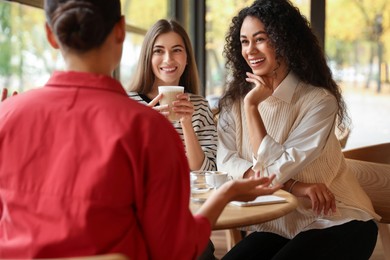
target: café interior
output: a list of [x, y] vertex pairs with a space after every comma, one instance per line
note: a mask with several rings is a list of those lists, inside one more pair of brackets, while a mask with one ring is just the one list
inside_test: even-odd
[[[224, 15], [229, 18], [243, 6], [248, 5], [251, 1], [245, 0], [225, 1], [225, 8], [218, 8], [217, 0], [150, 0], [146, 1], [138, 0], [131, 1], [122, 0], [122, 8], [126, 18], [126, 37], [124, 55], [129, 55], [130, 59], [122, 58], [122, 62], [113, 76], [126, 85], [130, 82], [136, 63], [143, 37], [150, 26], [159, 18], [171, 18], [176, 20], [184, 26], [189, 34], [194, 51], [198, 68], [202, 95], [208, 99], [210, 107], [215, 109], [222, 91], [226, 73], [224, 65], [224, 58], [222, 54], [224, 35], [227, 29], [225, 20], [219, 22], [216, 16]], [[355, 94], [364, 92], [362, 97], [358, 96], [356, 103], [369, 96], [382, 100], [374, 103], [382, 105], [368, 111], [367, 118], [379, 117], [380, 126], [371, 128], [370, 131], [383, 131], [379, 133], [363, 131], [365, 125], [356, 123], [354, 128], [346, 135], [340, 137], [340, 141], [344, 148], [344, 156], [351, 159], [367, 161], [375, 163], [390, 164], [390, 128], [386, 114], [389, 108], [390, 100], [388, 77], [383, 80], [379, 79], [382, 84], [379, 92], [378, 83], [375, 79], [371, 81], [370, 90], [350, 87], [346, 89], [347, 94], [351, 92], [351, 103]], [[390, 260], [390, 176], [384, 176], [379, 171], [376, 176], [361, 176], [360, 183], [371, 199], [376, 211], [383, 219], [378, 223], [379, 231], [377, 246], [370, 260]], [[313, 30], [317, 36], [322, 47], [326, 50], [327, 39], [328, 35], [327, 28], [328, 23], [333, 19], [329, 5], [331, 1], [323, 0], [297, 0], [292, 2], [296, 4], [308, 18]], [[37, 33], [37, 37], [44, 38], [43, 29], [40, 23], [44, 21], [43, 0], [12, 0], [0, 2], [12, 10], [12, 15], [24, 15], [25, 28], [22, 20], [19, 28], [30, 30], [26, 23], [31, 23], [37, 27], [41, 26], [42, 30]], [[215, 246], [215, 256], [220, 259], [244, 234], [237, 229], [222, 225], [218, 230], [213, 230], [211, 238]], [[38, 82], [48, 76], [49, 72], [38, 75], [31, 69], [25, 68], [23, 82], [27, 82], [31, 79]], [[49, 64], [46, 71], [63, 66], [59, 56], [49, 53], [52, 60], [36, 62], [37, 66], [41, 64]], [[10, 79], [9, 88], [19, 92], [23, 92], [35, 87], [27, 84], [18, 84], [18, 80], [13, 75]], [[28, 42], [15, 47], [33, 52], [42, 47], [33, 44], [27, 48]], [[387, 66], [378, 65], [383, 69], [382, 74], [387, 74]], [[31, 41], [44, 41], [44, 39], [35, 38]], [[25, 64], [31, 62], [27, 58]]]

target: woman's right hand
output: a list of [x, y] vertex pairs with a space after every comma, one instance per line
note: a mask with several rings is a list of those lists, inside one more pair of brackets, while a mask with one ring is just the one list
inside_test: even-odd
[[247, 104], [253, 105], [257, 106], [258, 104], [266, 99], [273, 94], [273, 81], [269, 80], [267, 79], [269, 78], [262, 78], [262, 77], [249, 72], [246, 73], [247, 76], [246, 81], [252, 83], [254, 86], [252, 90], [245, 96], [244, 101]]
[[164, 105], [156, 106], [156, 105], [162, 98], [163, 94], [161, 93], [157, 95], [147, 106], [152, 108], [153, 109], [158, 111], [166, 117], [168, 117], [169, 113], [169, 109], [168, 105]]
[[244, 179], [241, 179], [230, 181], [222, 185], [218, 190], [226, 195], [223, 196], [229, 201], [250, 201], [255, 199], [256, 197], [264, 195], [268, 195], [272, 194], [276, 191], [281, 188], [281, 184], [271, 185], [276, 175], [272, 175], [269, 177], [258, 177], [258, 173], [253, 177], [248, 178]]
[[226, 182], [215, 191], [206, 201], [201, 207], [198, 211], [197, 214], [201, 215], [207, 218], [212, 226], [214, 226], [218, 218], [225, 207], [229, 202], [234, 200], [241, 201], [249, 201], [253, 200], [257, 197], [263, 195], [267, 195], [272, 194], [279, 189], [280, 189], [281, 185], [277, 185], [271, 186], [272, 182], [276, 175], [269, 177], [253, 177], [246, 179], [235, 180]]

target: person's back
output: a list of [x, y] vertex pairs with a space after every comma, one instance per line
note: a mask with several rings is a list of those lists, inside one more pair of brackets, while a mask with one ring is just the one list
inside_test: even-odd
[[[94, 254], [111, 251], [129, 252], [139, 252], [135, 259], [143, 259], [147, 254], [138, 221], [148, 221], [143, 207], [151, 203], [164, 204], [157, 196], [161, 192], [150, 180], [158, 182], [170, 176], [161, 175], [169, 167], [171, 172], [186, 172], [187, 166], [180, 142], [169, 123], [155, 112], [128, 99], [120, 84], [110, 78], [80, 73], [56, 73], [44, 88], [10, 99], [1, 106], [0, 126], [0, 172], [2, 204], [2, 217], [0, 223], [0, 256], [25, 257], [51, 257], [55, 254], [64, 256]], [[143, 195], [152, 187], [156, 195], [155, 201], [151, 201]], [[71, 87], [72, 81], [85, 80], [83, 87]], [[183, 187], [176, 175], [170, 182], [174, 186]], [[159, 135], [152, 134], [154, 128], [161, 129]], [[178, 163], [172, 164], [168, 156]], [[187, 181], [184, 175], [181, 181]]]
[[[48, 23], [46, 27], [49, 41], [52, 46], [61, 50], [66, 62], [66, 72], [55, 72], [44, 87], [9, 99], [0, 105], [0, 258], [37, 258], [91, 255], [112, 252], [121, 252], [133, 259], [168, 258], [192, 258], [201, 252], [207, 243], [210, 232], [210, 225], [205, 217], [193, 218], [188, 208], [189, 188], [189, 171], [182, 144], [175, 131], [166, 119], [156, 112], [129, 99], [120, 83], [110, 76], [120, 60], [124, 36], [124, 20], [120, 14], [120, 0], [78, 1], [66, 1], [46, 0], [45, 7]], [[180, 218], [179, 223], [171, 215]], [[159, 134], [154, 133], [159, 128]]]
[[29, 258], [51, 258], [92, 255], [113, 252], [123, 253], [131, 259], [193, 259], [202, 253], [208, 242], [212, 227], [228, 202], [232, 200], [251, 200], [260, 195], [273, 193], [279, 186], [270, 187], [273, 178], [257, 178], [229, 183], [222, 186], [202, 205], [194, 217], [189, 209], [189, 168], [180, 138], [170, 123], [159, 113], [129, 99], [120, 83], [110, 76], [120, 62], [125, 34], [125, 23], [121, 13], [119, 0], [45, 0], [47, 38], [52, 47], [60, 49], [66, 65], [65, 71], [54, 73], [43, 88], [18, 95], [0, 104], [0, 259]]

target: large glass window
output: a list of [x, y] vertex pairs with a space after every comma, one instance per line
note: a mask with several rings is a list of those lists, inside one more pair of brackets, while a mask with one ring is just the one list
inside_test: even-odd
[[122, 10], [126, 18], [126, 23], [146, 30], [159, 19], [166, 18], [168, 14], [169, 0], [147, 0], [149, 1], [141, 0], [121, 0], [122, 4]]
[[[383, 120], [390, 109], [390, 84], [389, 80], [390, 40], [390, 3], [386, 0], [379, 0], [374, 2], [367, 0], [360, 1], [346, 0], [326, 0], [325, 52], [334, 77], [342, 88], [352, 122], [351, 131], [345, 148], [353, 148], [359, 146], [390, 141], [390, 120]], [[229, 0], [221, 1], [207, 0], [206, 29], [207, 70], [206, 89], [206, 94], [211, 106], [215, 107], [223, 90], [226, 76], [225, 63], [222, 52], [225, 41], [225, 35], [232, 19], [242, 7], [249, 5], [252, 1], [239, 1]], [[294, 0], [293, 2], [300, 10], [302, 14], [310, 21], [310, 0]]]
[[129, 26], [127, 27], [128, 32], [126, 36], [120, 69], [120, 79], [124, 87], [127, 88], [135, 71], [138, 62], [140, 50], [145, 33], [157, 20], [168, 17], [168, 12], [169, 0], [162, 1], [160, 0], [151, 0], [147, 1], [141, 0], [122, 0], [122, 10], [126, 18], [126, 22]]
[[[334, 77], [339, 83], [343, 90], [353, 123], [353, 127], [346, 148], [374, 143], [390, 141], [390, 120], [384, 120], [390, 105], [389, 61], [390, 57], [390, 5], [388, 0], [371, 1], [367, 0], [358, 1], [352, 0], [326, 0], [326, 9], [325, 52]], [[51, 47], [47, 42], [44, 30], [45, 15], [41, 9], [13, 2], [0, 0], [0, 87], [6, 87], [20, 92], [43, 85], [53, 70], [63, 68], [64, 64], [59, 52]], [[216, 106], [223, 89], [226, 76], [225, 61], [222, 54], [225, 41], [225, 36], [233, 16], [237, 14], [238, 10], [252, 3], [253, 0], [206, 0], [206, 94], [212, 107]], [[122, 0], [122, 10], [126, 17], [127, 33], [120, 71], [120, 79], [124, 86], [128, 87], [138, 61], [140, 49], [146, 30], [159, 19], [168, 17], [174, 0]], [[310, 0], [294, 0], [293, 2], [306, 17], [310, 17]], [[188, 18], [195, 14], [186, 10], [183, 16]], [[25, 1], [41, 6], [40, 1]]]
[[222, 93], [226, 76], [225, 65], [225, 61], [223, 57], [223, 49], [225, 42], [225, 37], [232, 18], [237, 14], [238, 10], [248, 5], [253, 1], [249, 0], [237, 1], [232, 0], [218, 1], [210, 0], [206, 0], [206, 62], [207, 66], [206, 83], [206, 95], [208, 98], [212, 107], [216, 107], [216, 102], [218, 98]]
[[63, 62], [58, 51], [53, 49], [47, 42], [44, 27], [44, 23], [45, 19], [43, 11], [40, 9], [20, 4], [1, 1], [0, 4], [0, 86], [8, 88], [13, 91], [15, 90], [19, 92], [43, 85], [47, 80], [51, 72], [55, 69], [63, 68]]
[[129, 86], [131, 79], [134, 74], [138, 61], [141, 47], [144, 36], [139, 34], [133, 33], [127, 33], [124, 45], [121, 63], [120, 66], [120, 80], [125, 88]]
[[[32, 88], [42, 86], [48, 79], [52, 71], [64, 68], [64, 63], [59, 51], [52, 48], [47, 42], [44, 27], [45, 17], [42, 9], [26, 5], [13, 2], [0, 1], [0, 86], [8, 88], [12, 91], [22, 92]], [[126, 16], [127, 32], [122, 60], [120, 67], [120, 80], [126, 88], [134, 72], [138, 60], [140, 48], [145, 33], [148, 28], [160, 18], [166, 18], [168, 15], [169, 0], [152, 0], [148, 1], [140, 0], [122, 0], [122, 12]]]
[[326, 0], [326, 53], [335, 78], [342, 88], [349, 109], [349, 113], [353, 124], [346, 148], [351, 148], [390, 141], [390, 120], [386, 120], [390, 105], [390, 89], [388, 65], [390, 58], [390, 3], [386, 0], [370, 1]]

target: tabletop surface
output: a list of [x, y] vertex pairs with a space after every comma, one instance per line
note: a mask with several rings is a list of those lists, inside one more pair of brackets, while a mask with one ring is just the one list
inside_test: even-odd
[[[285, 215], [294, 210], [297, 206], [297, 199], [291, 194], [283, 190], [279, 190], [273, 194], [282, 197], [286, 199], [286, 202], [281, 203], [269, 204], [254, 206], [242, 207], [234, 205], [229, 204], [227, 205], [218, 219], [216, 224], [213, 228], [213, 230], [218, 230], [235, 228], [242, 227], [265, 222], [278, 218]], [[197, 212], [201, 205], [201, 203], [190, 202], [190, 208], [193, 213]]]

